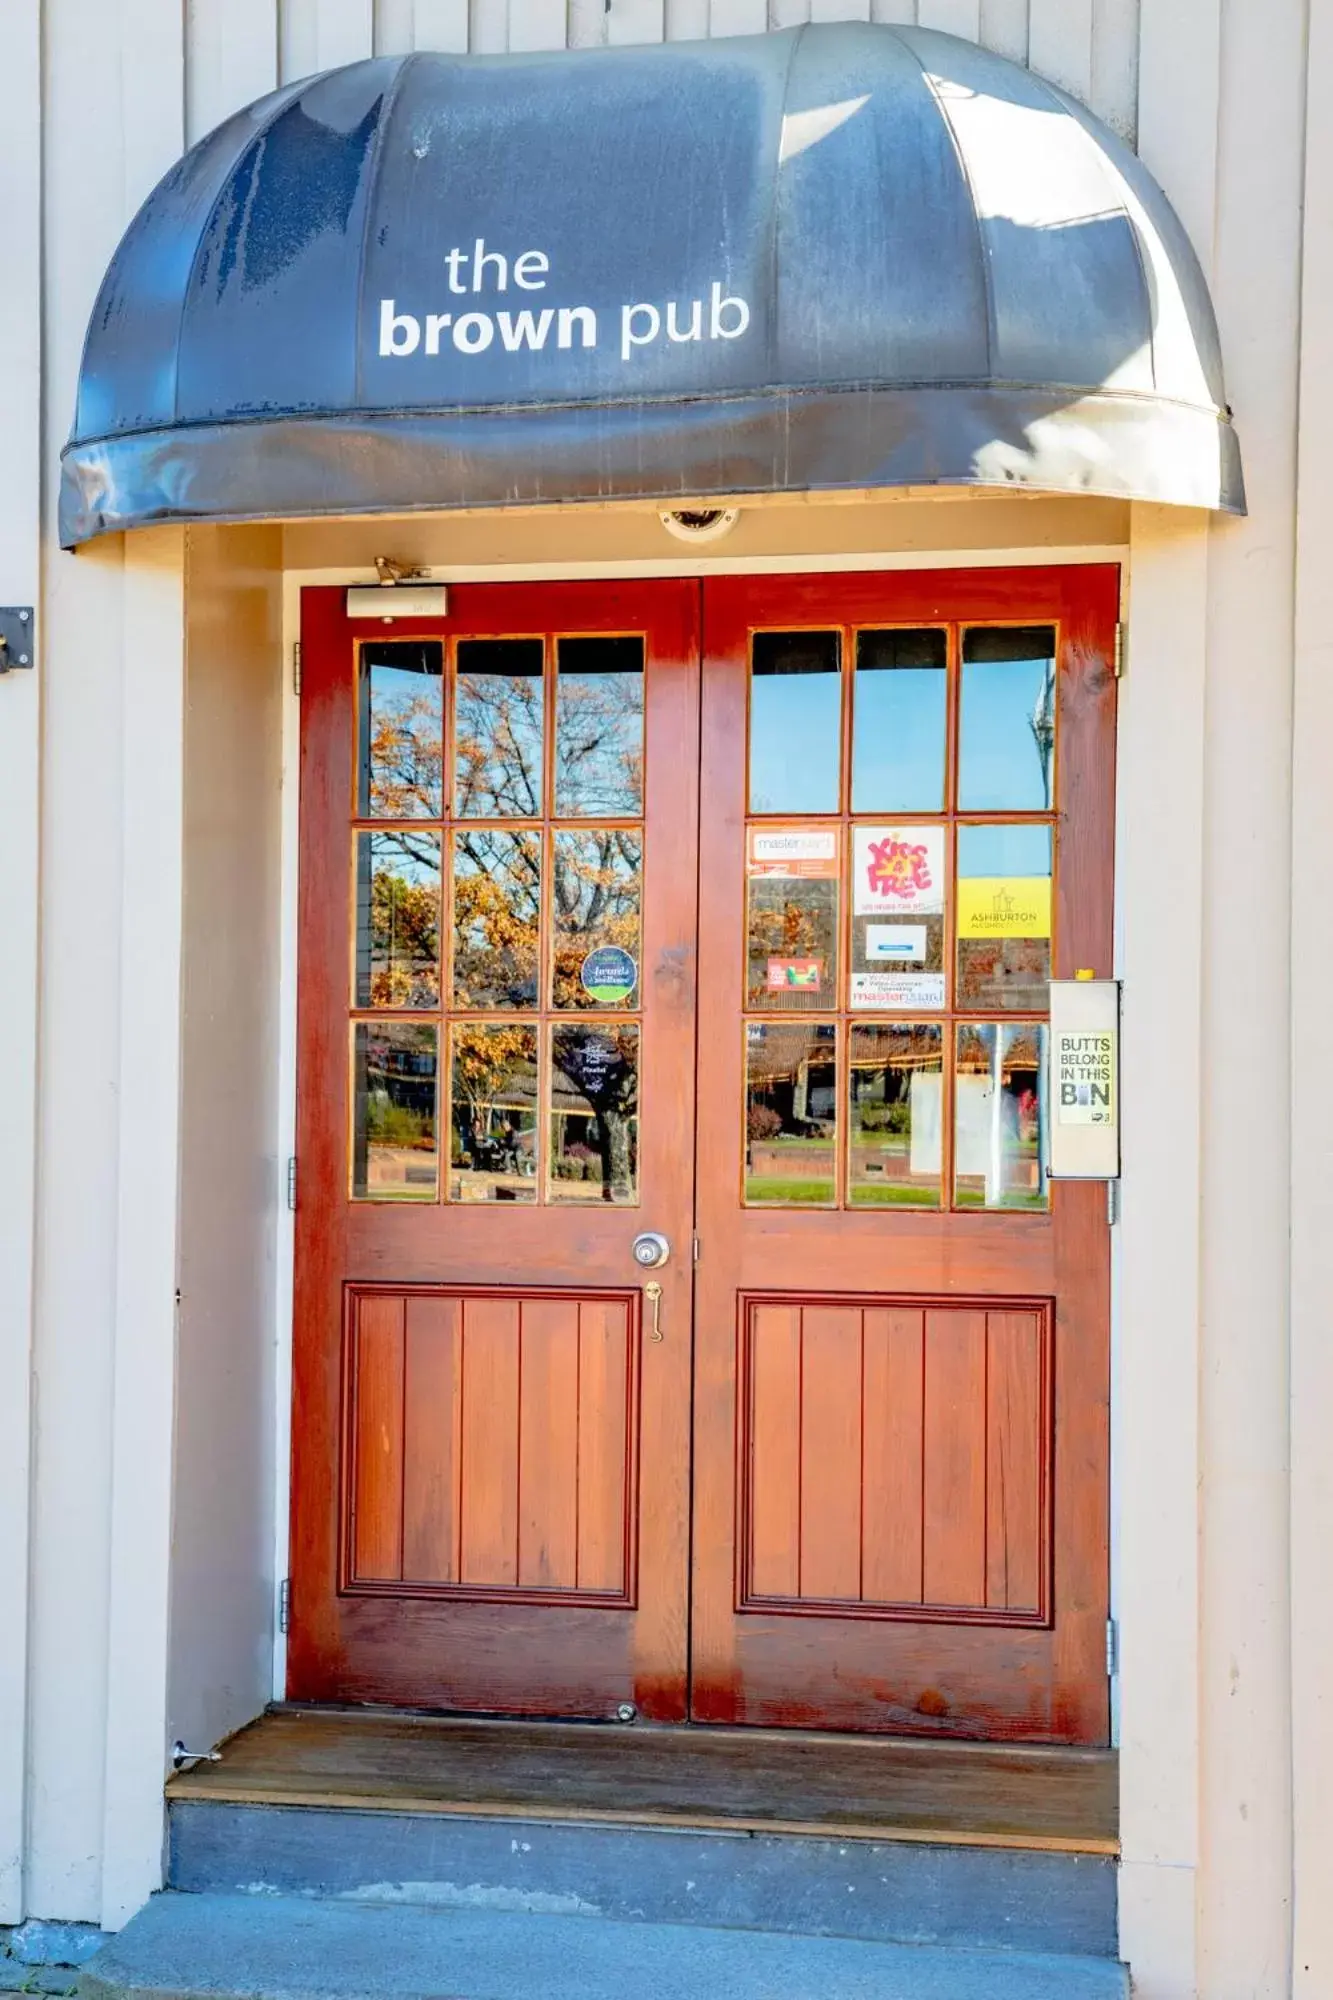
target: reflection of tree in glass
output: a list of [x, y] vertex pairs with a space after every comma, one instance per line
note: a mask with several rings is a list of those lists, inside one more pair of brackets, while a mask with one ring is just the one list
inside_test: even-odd
[[[767, 991], [767, 965], [770, 958], [792, 959], [815, 958], [822, 960], [826, 972], [832, 963], [835, 884], [807, 883], [794, 890], [783, 884], [760, 879], [751, 884], [749, 931], [751, 1000]], [[829, 1005], [819, 989], [784, 994], [786, 1004]]]
[[[456, 710], [455, 811], [461, 817], [535, 817], [541, 814], [543, 682], [539, 671], [535, 674], [458, 673]], [[539, 668], [541, 655], [540, 642], [536, 642]]]
[[465, 1006], [534, 1006], [537, 998], [540, 898], [540, 846], [537, 834], [478, 831], [456, 835], [454, 877], [454, 1003]]
[[457, 1023], [451, 1031], [453, 1111], [464, 1144], [475, 1157], [488, 1136], [492, 1110], [498, 1096], [521, 1093], [535, 1109], [536, 1093], [536, 1034], [532, 1028], [517, 1026], [475, 1026]]
[[587, 674], [562, 671], [558, 680], [556, 744], [556, 811], [562, 814], [597, 817], [638, 813], [641, 809], [643, 774], [643, 675], [619, 673]]
[[552, 1037], [553, 1066], [597, 1114], [593, 1135], [600, 1157], [603, 1201], [624, 1200], [633, 1194], [635, 1179], [634, 1121], [637, 1111], [638, 1028], [631, 1024], [616, 1024], [597, 1029], [573, 1024], [556, 1028]]
[[638, 965], [640, 945], [640, 904], [642, 840], [638, 829], [608, 829], [557, 834], [553, 844], [553, 886], [555, 947], [554, 1003], [557, 1008], [590, 1008], [599, 1004], [582, 987], [580, 971], [587, 954], [600, 945], [620, 946]]
[[369, 993], [365, 1004], [381, 1007], [432, 1005], [439, 997], [439, 845], [422, 840], [420, 856], [412, 854], [413, 841], [375, 836], [374, 862], [371, 883], [372, 962]]
[[[443, 743], [441, 681], [427, 678], [421, 691], [407, 694], [383, 685], [381, 676], [372, 668], [370, 707], [368, 799], [363, 792], [362, 809], [372, 817], [390, 819], [438, 818], [441, 812]], [[397, 684], [408, 677], [394, 673], [391, 680]]]

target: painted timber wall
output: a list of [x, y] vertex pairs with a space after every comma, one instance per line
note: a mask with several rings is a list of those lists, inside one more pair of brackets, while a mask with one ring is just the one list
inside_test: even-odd
[[[371, 54], [420, 47], [489, 51], [738, 33], [844, 16], [916, 21], [981, 40], [1058, 80], [1132, 138], [1182, 214], [1214, 285], [1251, 497], [1245, 524], [1134, 509], [1129, 664], [1122, 709], [1121, 914], [1127, 997], [1127, 1175], [1120, 1247], [1116, 1558], [1124, 1799], [1123, 1944], [1148, 2000], [1312, 2000], [1333, 1990], [1333, 1590], [1333, 1456], [1326, 1443], [1333, 1398], [1333, 1067], [1327, 1056], [1333, 901], [1333, 386], [1333, 17], [1309, 0], [631, 0], [49, 0], [0, 8], [0, 263], [6, 294], [0, 321], [0, 603], [39, 605], [40, 671], [0, 678], [0, 1922], [26, 1913], [120, 1923], [156, 1882], [168, 1665], [189, 1644], [172, 1600], [171, 1535], [191, 1532], [176, 1467], [204, 1449], [210, 1381], [178, 1342], [174, 1291], [189, 1268], [190, 1201], [176, 1198], [182, 1145], [207, 1144], [209, 1105], [189, 1099], [190, 1039], [179, 1000], [207, 963], [191, 952], [186, 850], [225, 838], [226, 772], [246, 773], [257, 815], [274, 814], [276, 774], [230, 743], [210, 819], [207, 770], [217, 739], [188, 720], [187, 654], [205, 725], [233, 649], [257, 687], [271, 609], [263, 582], [219, 579], [229, 559], [209, 542], [189, 553], [200, 590], [236, 588], [249, 607], [239, 625], [189, 631], [185, 537], [169, 529], [68, 559], [54, 548], [54, 482], [89, 304], [124, 225], [160, 174], [194, 137], [283, 79]], [[221, 1726], [264, 1700], [272, 1577], [258, 1561], [210, 1579], [242, 1635], [199, 1726]], [[235, 1238], [268, 1255], [278, 1163], [247, 1158], [241, 1134], [226, 1171]], [[275, 1501], [262, 1469], [243, 1465], [235, 1533], [260, 1548]], [[272, 1327], [252, 1312], [228, 1393], [264, 1390]], [[248, 970], [264, 978], [273, 912], [263, 913]], [[264, 1128], [263, 1050], [257, 1042], [253, 1130]]]

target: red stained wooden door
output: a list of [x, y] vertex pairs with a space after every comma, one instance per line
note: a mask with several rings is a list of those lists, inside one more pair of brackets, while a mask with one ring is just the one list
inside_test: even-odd
[[[348, 627], [338, 591], [305, 593], [292, 1696], [540, 1714], [610, 1715], [627, 1700], [647, 1717], [1090, 1743], [1106, 1741], [1109, 1239], [1101, 1187], [1050, 1184], [1044, 1172], [1046, 978], [1111, 970], [1115, 570], [1038, 570], [454, 589], [447, 623], [384, 636], [436, 644], [443, 694], [442, 781], [392, 718], [421, 704], [410, 674], [366, 707], [363, 627]], [[629, 742], [583, 641], [636, 639], [643, 657], [643, 795], [607, 782], [606, 743]], [[641, 1228], [671, 1239], [656, 1341], [629, 1246]], [[480, 699], [486, 643], [527, 696]], [[444, 937], [435, 992], [421, 914], [434, 894]], [[529, 789], [519, 798], [485, 747], [502, 739]], [[377, 799], [358, 775], [370, 743], [389, 771]], [[618, 992], [615, 953], [630, 949], [643, 986]], [[622, 879], [639, 853], [638, 932]], [[566, 794], [577, 758], [591, 759], [582, 797]], [[420, 1128], [436, 1093], [435, 1164]]]
[[[626, 1701], [658, 1720], [685, 1716], [699, 670], [696, 585], [673, 583], [451, 589], [448, 620], [433, 626], [349, 625], [338, 589], [303, 594], [300, 932], [291, 1697], [602, 1717]], [[677, 1253], [660, 1275], [664, 1340], [645, 1329], [632, 1238], [647, 1227], [668, 1233]]]
[[[700, 978], [717, 1031], [700, 1039], [692, 1713], [697, 1720], [1090, 1743], [1107, 1741], [1109, 1239], [1104, 1188], [1045, 1180], [1041, 1047], [1048, 972], [1111, 974], [1116, 570], [717, 580], [705, 588]], [[919, 857], [934, 892], [865, 912], [876, 850]], [[795, 765], [774, 751], [785, 721], [804, 746]], [[770, 836], [805, 836], [785, 863]]]

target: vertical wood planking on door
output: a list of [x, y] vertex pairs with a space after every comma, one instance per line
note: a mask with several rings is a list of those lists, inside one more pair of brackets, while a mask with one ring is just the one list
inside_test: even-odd
[[353, 1568], [355, 1576], [383, 1581], [402, 1578], [404, 1303], [401, 1297], [379, 1297], [364, 1301], [358, 1318], [354, 1382], [355, 1454]]
[[349, 1383], [350, 1585], [403, 1585], [404, 1589], [624, 1594], [633, 1529], [633, 1422], [637, 1385], [631, 1375], [630, 1314], [624, 1299], [443, 1294], [425, 1290], [361, 1295], [354, 1301]]
[[956, 1615], [1031, 1622], [1045, 1617], [1050, 1539], [1049, 1317], [1034, 1307], [822, 1301], [751, 1301], [744, 1343], [742, 1503], [746, 1541], [744, 1595], [769, 1607], [840, 1604], [947, 1618]]

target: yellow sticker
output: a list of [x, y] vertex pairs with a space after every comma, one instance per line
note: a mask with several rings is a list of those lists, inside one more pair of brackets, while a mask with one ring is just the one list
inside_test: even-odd
[[1051, 931], [1051, 881], [1049, 877], [961, 877], [958, 882], [957, 907], [958, 938], [1009, 937], [1049, 938]]

